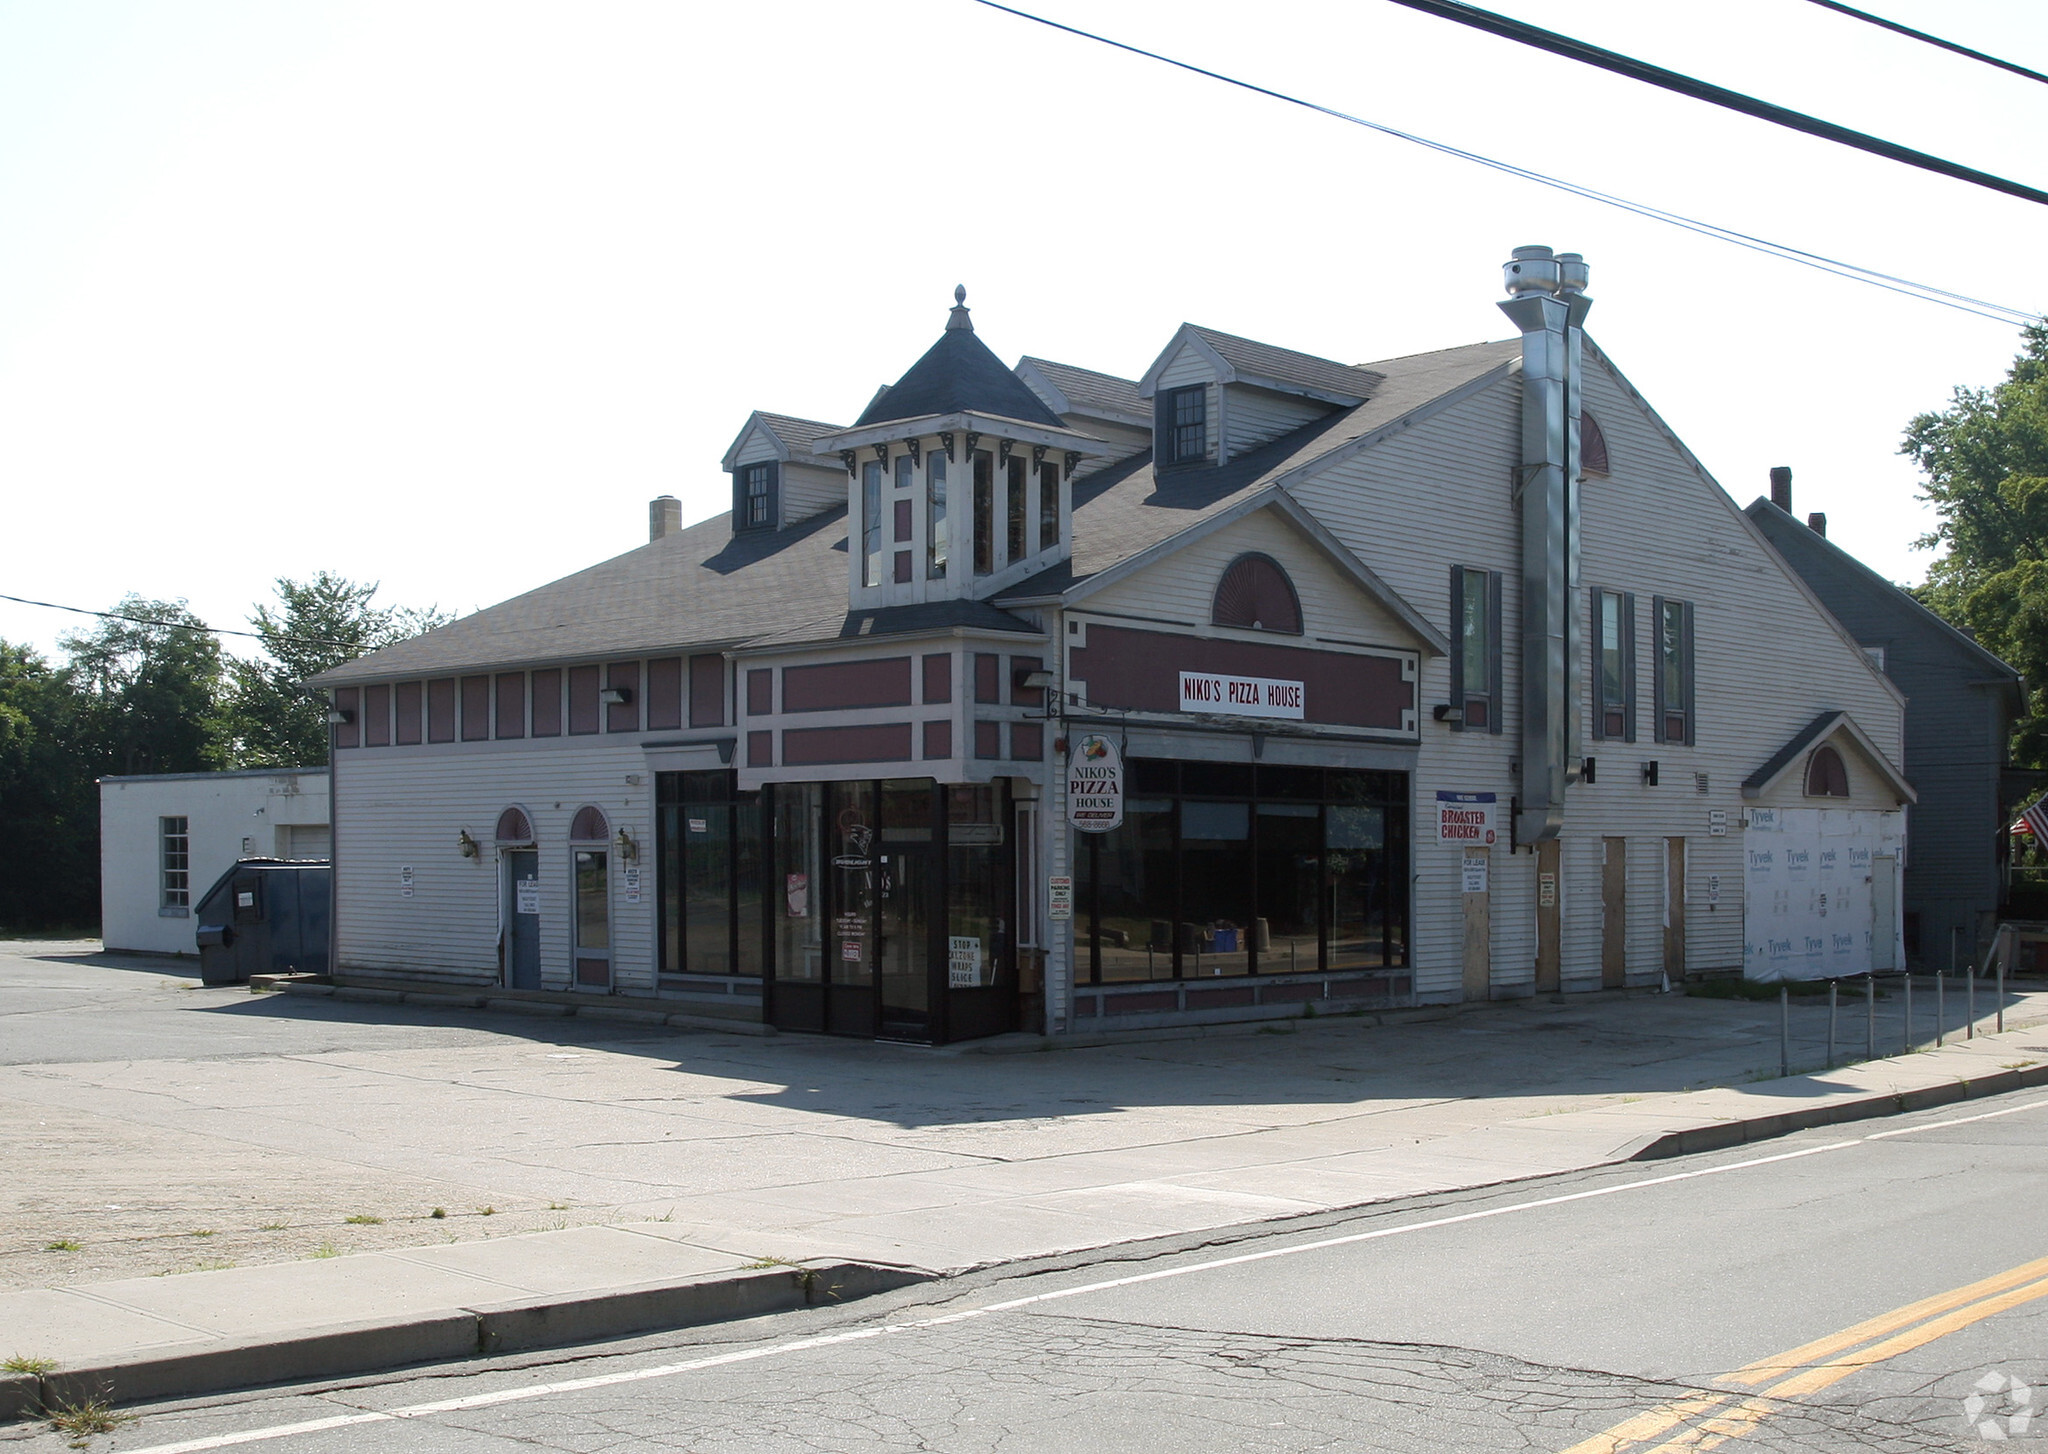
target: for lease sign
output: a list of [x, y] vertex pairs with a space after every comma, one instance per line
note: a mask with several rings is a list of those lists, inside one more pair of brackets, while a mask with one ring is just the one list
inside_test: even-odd
[[1490, 847], [1498, 841], [1498, 810], [1497, 795], [1493, 793], [1463, 793], [1438, 790], [1436, 794], [1439, 832], [1439, 841]]
[[1223, 674], [1184, 672], [1179, 673], [1181, 711], [1298, 719], [1304, 718], [1305, 692], [1304, 682]]

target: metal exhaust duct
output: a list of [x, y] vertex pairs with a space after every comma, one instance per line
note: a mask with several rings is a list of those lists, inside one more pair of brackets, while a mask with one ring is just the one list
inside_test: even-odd
[[1590, 271], [1578, 253], [1555, 254], [1546, 246], [1517, 247], [1503, 270], [1509, 300], [1499, 305], [1522, 333], [1521, 461], [1515, 485], [1520, 528], [1523, 595], [1521, 619], [1522, 707], [1519, 800], [1515, 826], [1517, 844], [1556, 839], [1562, 827], [1567, 783], [1576, 780], [1581, 731], [1579, 698], [1581, 631], [1575, 606], [1579, 581], [1580, 388], [1583, 321], [1592, 303], [1584, 294]]

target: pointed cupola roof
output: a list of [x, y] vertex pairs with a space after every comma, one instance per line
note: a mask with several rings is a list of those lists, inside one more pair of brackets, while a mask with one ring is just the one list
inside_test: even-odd
[[964, 285], [955, 289], [956, 302], [942, 336], [896, 383], [882, 392], [857, 419], [854, 428], [892, 421], [969, 411], [1059, 429], [1064, 422], [976, 336], [964, 300]]

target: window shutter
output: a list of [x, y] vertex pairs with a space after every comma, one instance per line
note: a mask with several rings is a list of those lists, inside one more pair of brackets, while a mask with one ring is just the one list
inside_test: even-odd
[[1464, 704], [1464, 673], [1463, 669], [1464, 647], [1464, 568], [1455, 565], [1450, 568], [1450, 629], [1448, 633], [1450, 641], [1450, 705], [1462, 715]]
[[1664, 649], [1664, 597], [1653, 595], [1652, 614], [1653, 665], [1652, 672], [1653, 698], [1653, 741], [1661, 743], [1666, 741]]
[[1502, 734], [1505, 715], [1503, 695], [1504, 678], [1503, 607], [1503, 573], [1496, 571], [1488, 574], [1489, 596], [1489, 650], [1488, 677], [1491, 700], [1488, 731], [1494, 735]]
[[1624, 593], [1621, 598], [1623, 674], [1625, 723], [1623, 741], [1631, 743], [1637, 741], [1637, 686], [1636, 611], [1635, 598], [1632, 593]]
[[1588, 650], [1585, 654], [1591, 708], [1588, 735], [1594, 741], [1606, 741], [1604, 699], [1604, 642], [1602, 634], [1603, 592], [1595, 587], [1587, 592]]
[[1155, 392], [1154, 410], [1153, 462], [1156, 469], [1173, 463], [1172, 443], [1173, 437], [1172, 391], [1162, 388]]
[[779, 505], [780, 461], [767, 464], [766, 493], [766, 517], [762, 524], [762, 529], [779, 529], [780, 523]]
[[1689, 746], [1696, 745], [1696, 726], [1699, 704], [1695, 683], [1694, 660], [1694, 607], [1689, 601], [1683, 607], [1683, 638], [1682, 673], [1686, 702], [1684, 742]]

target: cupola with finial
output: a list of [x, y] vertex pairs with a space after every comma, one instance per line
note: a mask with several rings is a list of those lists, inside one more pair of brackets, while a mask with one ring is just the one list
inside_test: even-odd
[[836, 456], [847, 472], [849, 586], [854, 609], [994, 594], [1066, 559], [1070, 550], [1071, 475], [1083, 458], [1107, 453], [1103, 442], [1068, 428], [978, 337], [960, 284], [940, 339], [895, 382], [878, 393], [851, 427], [822, 435], [811, 445], [818, 456]]

